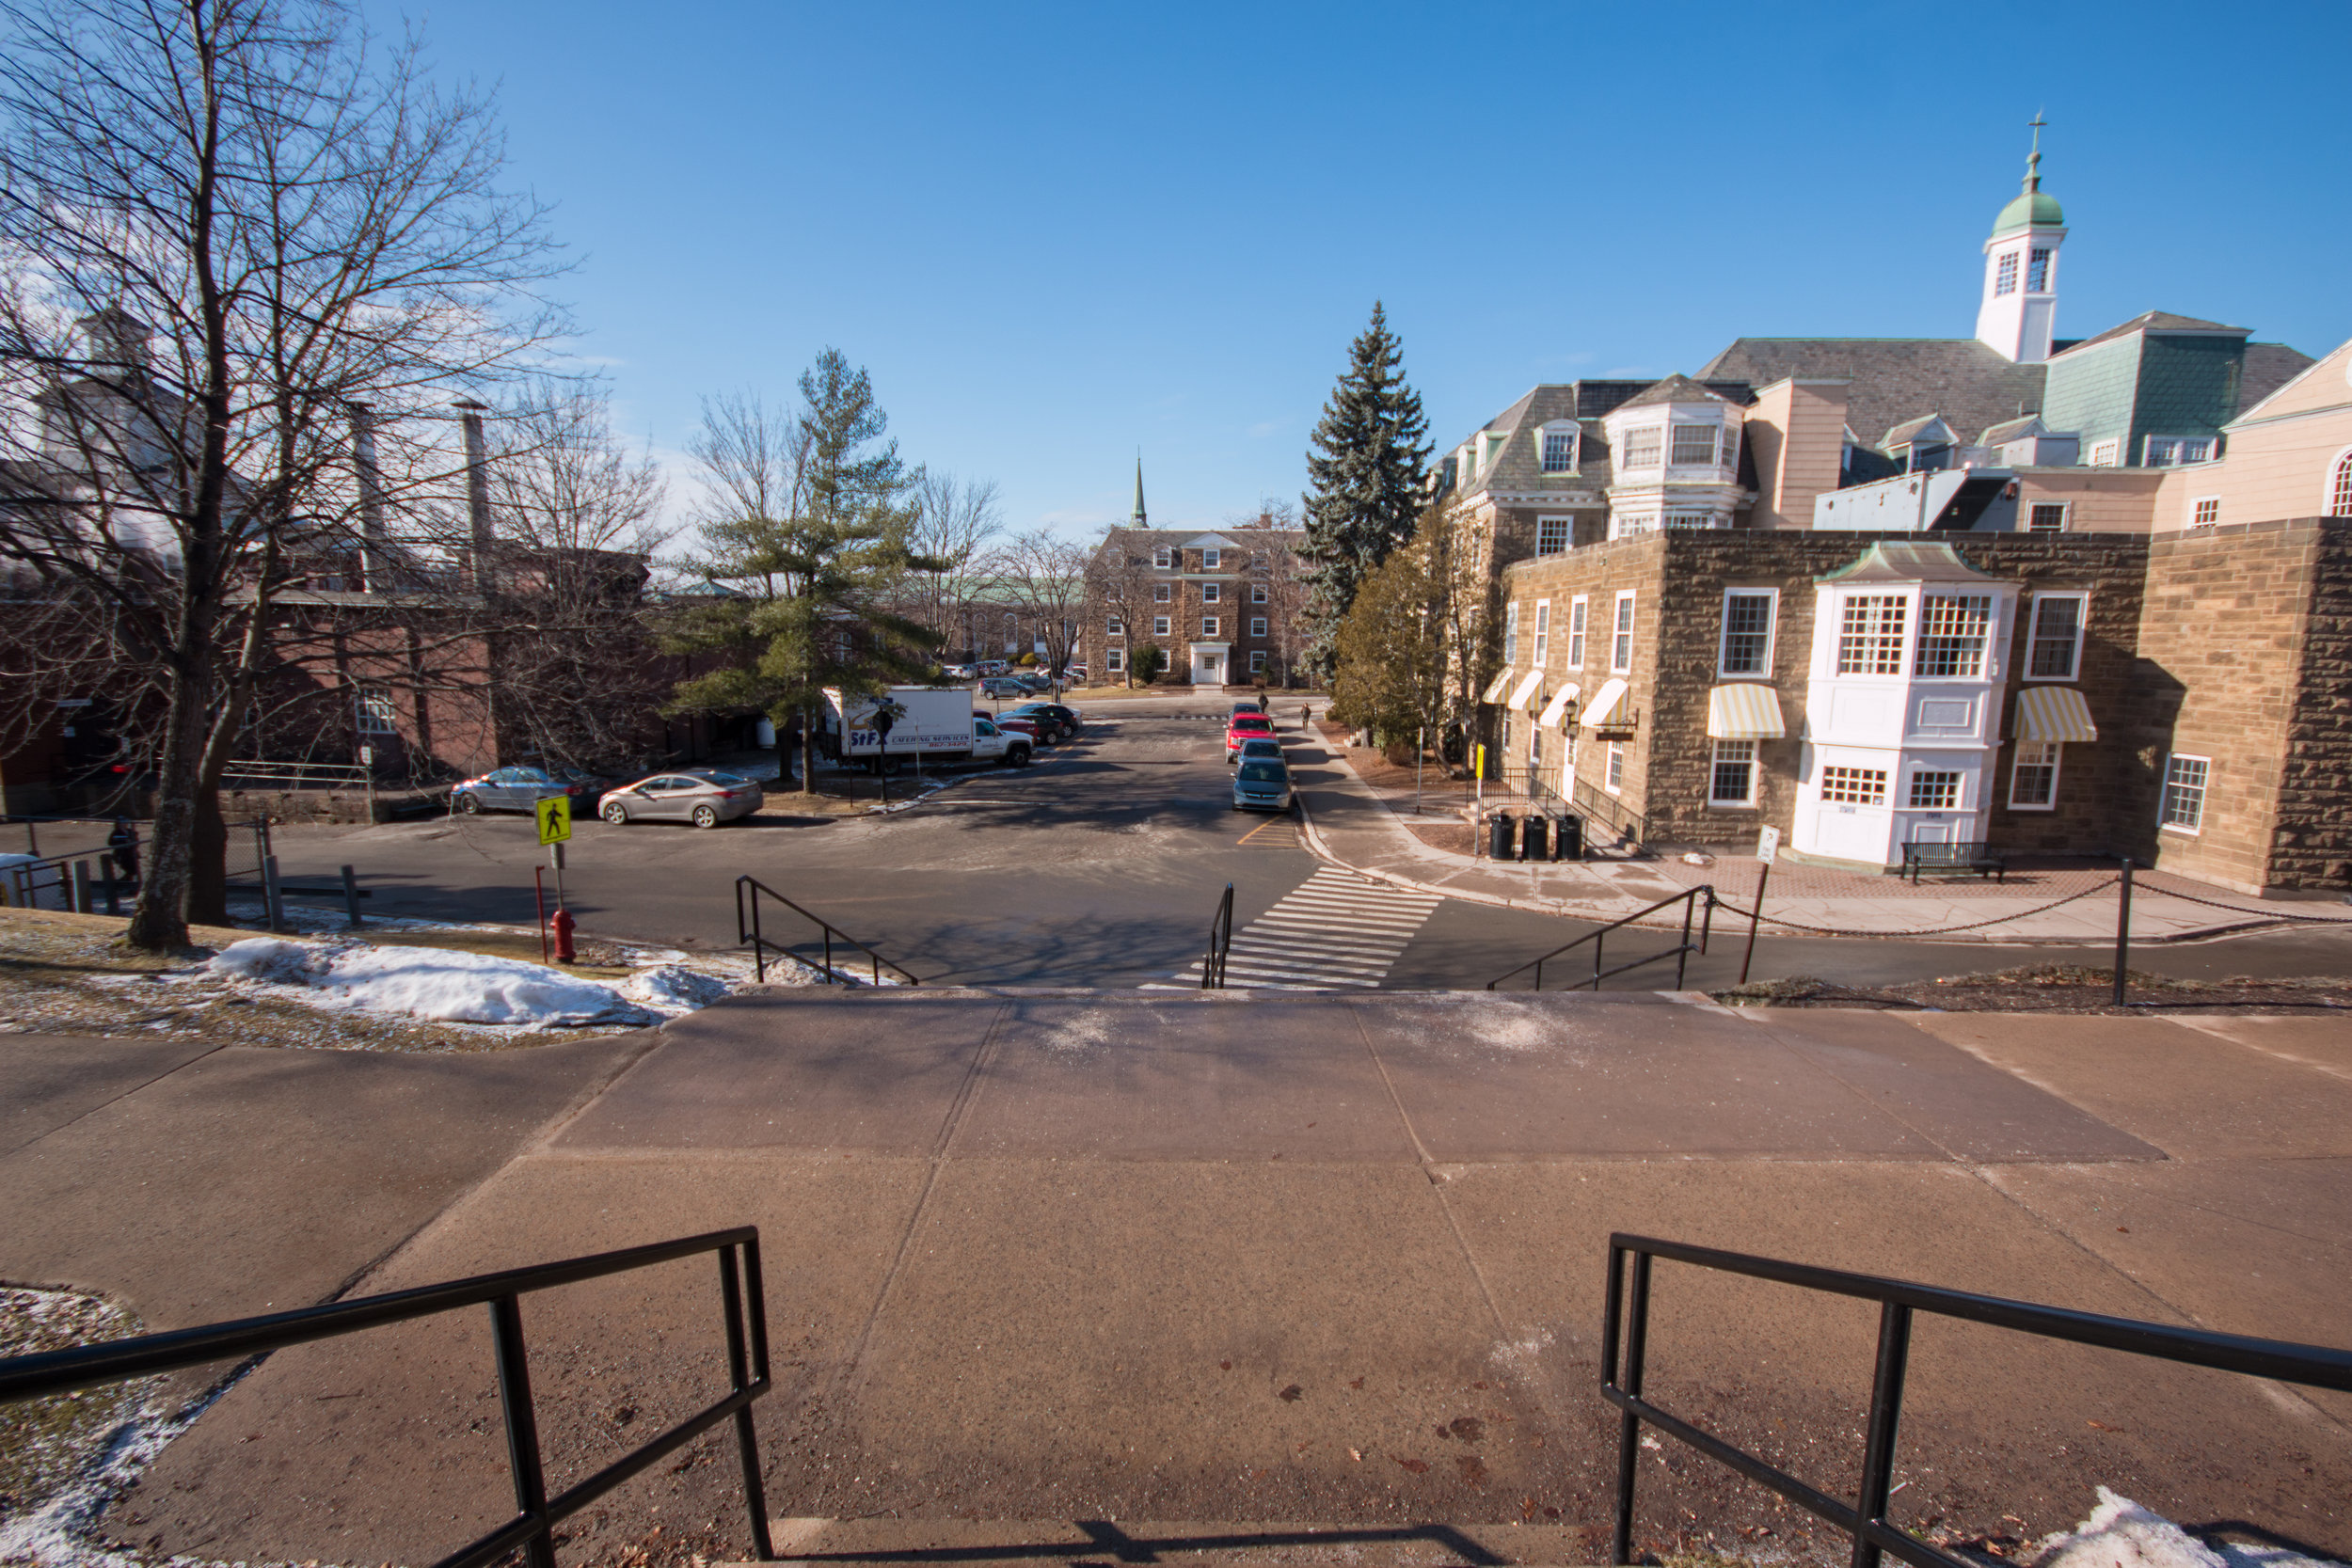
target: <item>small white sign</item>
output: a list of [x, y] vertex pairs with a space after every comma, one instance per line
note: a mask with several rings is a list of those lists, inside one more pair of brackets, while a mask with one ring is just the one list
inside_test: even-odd
[[1756, 856], [1761, 863], [1768, 865], [1774, 863], [1776, 853], [1781, 838], [1780, 829], [1767, 826], [1760, 829]]
[[373, 745], [363, 745], [358, 748], [358, 761], [361, 766], [372, 766], [373, 761]]

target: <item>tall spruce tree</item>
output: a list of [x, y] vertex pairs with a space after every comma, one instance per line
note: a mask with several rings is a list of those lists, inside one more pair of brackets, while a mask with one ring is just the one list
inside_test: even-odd
[[1327, 678], [1337, 633], [1367, 576], [1410, 535], [1424, 499], [1426, 465], [1431, 452], [1421, 400], [1403, 378], [1401, 345], [1387, 325], [1383, 305], [1375, 301], [1369, 326], [1352, 344], [1350, 360], [1313, 434], [1308, 463], [1311, 488], [1303, 499], [1307, 577], [1312, 599], [1305, 663]]

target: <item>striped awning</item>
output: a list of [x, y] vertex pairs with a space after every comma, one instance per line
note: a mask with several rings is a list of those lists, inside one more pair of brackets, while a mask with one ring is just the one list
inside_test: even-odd
[[2091, 742], [2099, 737], [2082, 693], [2076, 688], [2058, 686], [2027, 686], [2019, 692], [2012, 731], [2013, 738], [2030, 741], [2056, 742]]
[[1592, 701], [1580, 715], [1579, 723], [1583, 729], [1594, 730], [1607, 727], [1628, 693], [1628, 683], [1620, 678], [1612, 677], [1598, 689]]
[[1512, 679], [1513, 672], [1507, 665], [1496, 674], [1480, 698], [1480, 702], [1486, 704], [1500, 703]]
[[1555, 693], [1543, 710], [1538, 720], [1538, 727], [1559, 727], [1567, 705], [1579, 697], [1581, 689], [1575, 683], [1569, 683]]
[[1511, 711], [1524, 711], [1543, 680], [1543, 672], [1539, 669], [1531, 672], [1519, 682], [1510, 698], [1507, 706]]
[[1785, 738], [1786, 730], [1776, 690], [1772, 686], [1756, 683], [1736, 683], [1716, 686], [1710, 689], [1708, 735], [1712, 739], [1754, 740]]

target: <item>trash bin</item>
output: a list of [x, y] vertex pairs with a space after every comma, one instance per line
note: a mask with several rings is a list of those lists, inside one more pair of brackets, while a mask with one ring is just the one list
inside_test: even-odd
[[1508, 815], [1498, 813], [1488, 818], [1488, 858], [1497, 861], [1506, 861], [1512, 858], [1514, 834], [1513, 820]]
[[1549, 821], [1543, 815], [1530, 815], [1523, 819], [1522, 859], [1530, 863], [1540, 862], [1547, 858], [1549, 832]]
[[1572, 814], [1564, 814], [1560, 818], [1553, 858], [1560, 861], [1580, 861], [1584, 858], [1583, 825], [1581, 818]]

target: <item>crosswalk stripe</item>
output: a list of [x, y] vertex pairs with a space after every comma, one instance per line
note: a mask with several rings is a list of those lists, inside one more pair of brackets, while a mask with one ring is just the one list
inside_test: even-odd
[[[1232, 936], [1223, 964], [1229, 988], [1291, 990], [1376, 989], [1442, 899], [1323, 867]], [[1206, 960], [1200, 958], [1172, 977], [1147, 983], [1142, 990], [1198, 989]]]

